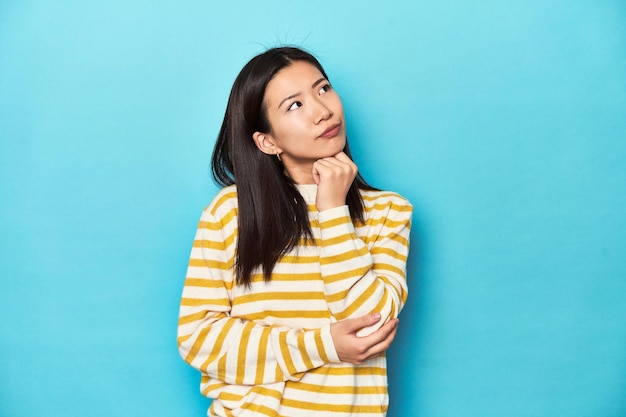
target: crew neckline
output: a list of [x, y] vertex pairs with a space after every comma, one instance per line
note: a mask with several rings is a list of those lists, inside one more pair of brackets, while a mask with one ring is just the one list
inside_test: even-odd
[[317, 184], [295, 184], [298, 190], [304, 199], [307, 204], [315, 204], [316, 197], [317, 193]]

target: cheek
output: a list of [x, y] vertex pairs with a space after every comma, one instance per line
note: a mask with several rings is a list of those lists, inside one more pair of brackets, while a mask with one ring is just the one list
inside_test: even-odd
[[283, 133], [289, 137], [298, 137], [306, 135], [310, 132], [311, 127], [309, 121], [311, 116], [305, 111], [301, 111], [296, 114], [292, 114], [291, 117], [285, 118], [284, 123], [282, 123], [282, 129]]
[[338, 113], [343, 114], [343, 107], [342, 102], [339, 96], [337, 95], [335, 95], [333, 99], [333, 106], [335, 113]]
[[280, 147], [284, 148], [297, 149], [307, 145], [307, 138], [311, 137], [311, 129], [302, 118], [293, 117], [277, 120], [272, 125], [272, 134]]

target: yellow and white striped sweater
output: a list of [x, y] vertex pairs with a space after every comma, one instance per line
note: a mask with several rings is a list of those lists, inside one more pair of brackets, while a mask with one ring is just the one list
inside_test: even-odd
[[408, 296], [405, 273], [412, 208], [408, 201], [393, 192], [362, 191], [366, 216], [365, 223], [353, 226], [347, 206], [318, 212], [315, 206], [316, 185], [297, 185], [307, 204], [315, 244], [302, 244], [280, 259], [273, 271], [271, 282], [265, 283], [261, 273], [253, 275], [251, 288], [235, 285], [233, 270], [237, 233], [237, 199], [235, 186], [225, 187], [203, 212], [192, 249], [181, 302], [178, 329], [178, 346], [183, 359], [202, 373], [201, 392], [213, 400], [208, 416], [345, 416], [384, 417], [388, 404], [386, 360], [384, 355], [359, 365], [339, 362], [330, 333], [330, 323], [379, 311], [383, 318], [377, 325], [362, 331], [363, 336], [375, 330], [391, 317], [397, 317]]

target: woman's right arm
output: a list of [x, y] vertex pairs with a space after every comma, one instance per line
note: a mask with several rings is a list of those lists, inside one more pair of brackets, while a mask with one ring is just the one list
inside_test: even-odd
[[220, 193], [202, 215], [192, 249], [182, 296], [178, 324], [178, 343], [179, 351], [184, 360], [202, 372], [225, 383], [254, 385], [300, 379], [304, 372], [332, 362], [341, 362], [335, 351], [329, 325], [313, 330], [296, 329], [276, 326], [268, 326], [230, 316], [231, 306], [229, 294], [234, 285], [233, 266], [237, 221], [236, 194], [232, 191]]
[[358, 329], [374, 324], [379, 319], [371, 315], [326, 325], [318, 329], [308, 330], [264, 325], [230, 316], [231, 305], [229, 294], [235, 284], [232, 269], [235, 250], [236, 216], [237, 210], [232, 201], [235, 192], [219, 194], [211, 205], [205, 210], [199, 223], [192, 250], [182, 296], [178, 324], [178, 345], [180, 354], [187, 363], [213, 378], [231, 384], [255, 385], [300, 379], [304, 372], [332, 362], [344, 362], [359, 363], [380, 353], [388, 347], [395, 334], [395, 323], [391, 322], [368, 337], [356, 337]]

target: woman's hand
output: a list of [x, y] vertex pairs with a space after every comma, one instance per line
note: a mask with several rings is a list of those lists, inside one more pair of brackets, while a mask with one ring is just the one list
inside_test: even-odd
[[343, 151], [333, 156], [320, 159], [313, 164], [313, 176], [314, 180], [318, 186], [316, 201], [317, 210], [322, 211], [342, 206], [346, 204], [346, 196], [356, 176], [358, 169], [354, 163]]
[[348, 362], [354, 364], [360, 364], [367, 360], [378, 356], [387, 349], [388, 349], [395, 336], [399, 319], [392, 319], [378, 330], [368, 336], [362, 337], [355, 336], [360, 329], [373, 325], [381, 319], [380, 314], [374, 313], [354, 319], [349, 319], [331, 324], [330, 330], [337, 354], [342, 362]]

